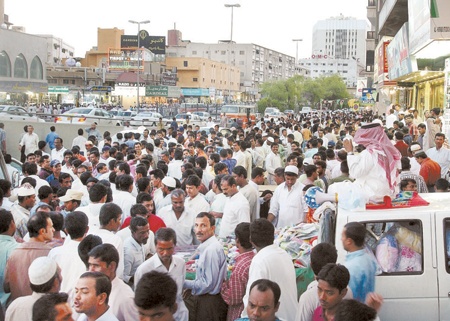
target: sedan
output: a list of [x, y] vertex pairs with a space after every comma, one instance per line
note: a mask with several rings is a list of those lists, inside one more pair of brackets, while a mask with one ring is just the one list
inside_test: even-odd
[[[142, 112], [134, 116], [130, 122], [130, 125], [134, 126], [138, 126], [143, 125], [150, 123], [158, 122], [160, 118], [164, 118], [163, 117], [160, 113], [156, 112], [152, 112], [148, 111], [149, 112]], [[163, 119], [164, 124], [165, 123], [171, 120]]]
[[17, 121], [38, 122], [45, 122], [44, 120], [30, 113], [28, 113], [26, 109], [22, 107], [18, 106], [0, 105], [0, 120], [12, 120]]
[[117, 125], [121, 124], [111, 116], [107, 111], [100, 108], [88, 107], [81, 107], [79, 108], [75, 108], [64, 113], [56, 118], [55, 121], [57, 123], [66, 123], [81, 124], [85, 124], [89, 125], [95, 122], [98, 124], [106, 125], [118, 123]]

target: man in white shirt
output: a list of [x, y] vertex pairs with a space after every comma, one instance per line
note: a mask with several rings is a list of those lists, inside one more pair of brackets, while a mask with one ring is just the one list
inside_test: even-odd
[[177, 310], [173, 318], [177, 321], [183, 321], [188, 319], [188, 311], [183, 301], [182, 294], [184, 279], [186, 272], [185, 264], [184, 260], [180, 257], [173, 255], [175, 251], [175, 247], [177, 244], [177, 236], [174, 230], [170, 228], [160, 228], [155, 235], [156, 250], [157, 255], [152, 256], [149, 260], [145, 261], [137, 270], [135, 274], [135, 285], [137, 285], [144, 274], [153, 271], [168, 273], [177, 284], [177, 297], [176, 295]]
[[210, 206], [204, 197], [204, 195], [199, 192], [199, 188], [201, 184], [201, 179], [196, 175], [191, 175], [185, 180], [186, 190], [187, 196], [185, 200], [185, 206], [187, 210], [195, 214], [202, 212], [210, 212]]
[[231, 175], [227, 175], [221, 179], [221, 188], [224, 194], [227, 198], [223, 211], [222, 221], [221, 223], [219, 235], [220, 238], [225, 238], [233, 234], [236, 227], [239, 223], [244, 222], [250, 222], [250, 206], [248, 201], [243, 194], [238, 191], [236, 181]]
[[194, 240], [193, 233], [194, 226], [196, 214], [188, 210], [185, 206], [185, 197], [184, 192], [180, 189], [176, 189], [171, 192], [172, 205], [169, 205], [163, 208], [158, 212], [158, 216], [163, 220], [167, 227], [173, 228], [176, 232], [179, 246], [192, 245]]
[[34, 131], [34, 127], [32, 125], [28, 125], [27, 129], [27, 133], [24, 134], [19, 144], [19, 151], [21, 150], [22, 146], [25, 146], [25, 149], [24, 154], [27, 155], [34, 152], [40, 148], [38, 148], [39, 138], [37, 134], [32, 131]]
[[390, 109], [390, 114], [386, 116], [386, 128], [388, 129], [393, 127], [394, 121], [398, 120], [397, 119], [397, 115], [396, 117], [394, 109]]
[[113, 203], [117, 204], [123, 211], [122, 222], [128, 217], [130, 216], [130, 210], [132, 206], [136, 203], [136, 199], [132, 196], [131, 191], [132, 193], [134, 183], [133, 179], [131, 175], [125, 174], [117, 177], [116, 182], [118, 182], [116, 191], [113, 194]]
[[114, 246], [118, 252], [119, 258], [117, 269], [117, 276], [123, 279], [124, 263], [124, 250], [123, 243], [122, 239], [118, 236], [116, 234], [120, 227], [121, 223], [122, 211], [119, 206], [113, 203], [107, 203], [102, 206], [100, 213], [99, 219], [100, 223], [100, 229], [95, 228], [89, 229], [89, 234], [93, 234], [99, 236], [102, 240], [103, 244], [110, 244]]
[[112, 244], [102, 244], [93, 248], [89, 253], [89, 272], [100, 272], [106, 275], [111, 282], [111, 291], [108, 304], [110, 305], [111, 311], [119, 321], [134, 321], [139, 319], [138, 312], [134, 302], [134, 293], [130, 287], [122, 280], [118, 278], [117, 272], [120, 258], [117, 250]]
[[249, 204], [250, 208], [250, 221], [254, 221], [257, 217], [257, 212], [258, 212], [257, 208], [259, 207], [259, 191], [249, 184], [247, 180], [248, 173], [244, 167], [240, 166], [236, 166], [232, 171], [232, 175], [234, 178], [238, 187], [239, 187], [239, 192], [245, 197]]
[[[268, 175], [268, 179], [269, 185], [276, 185], [275, 179], [274, 177], [275, 173], [275, 169], [282, 167], [282, 163], [280, 155], [278, 153], [278, 145], [274, 143], [272, 143], [271, 147], [271, 151], [267, 156], [265, 162], [266, 172], [267, 170]], [[269, 137], [268, 140], [272, 140], [273, 142], [273, 137]]]
[[181, 180], [182, 176], [181, 167], [183, 164], [182, 157], [183, 159], [183, 152], [182, 150], [177, 148], [174, 152], [174, 160], [171, 161], [168, 165], [168, 171], [167, 176], [168, 176]]
[[241, 146], [240, 148], [241, 143], [240, 141], [236, 141], [232, 143], [233, 151], [233, 157], [231, 157], [237, 161], [236, 166], [245, 166], [245, 157], [242, 151], [241, 150]]
[[437, 133], [435, 136], [435, 147], [430, 148], [426, 152], [427, 156], [439, 164], [441, 168], [441, 178], [445, 178], [446, 174], [448, 173], [450, 165], [450, 149], [443, 147], [445, 140], [445, 134], [441, 133]]
[[55, 261], [61, 269], [62, 280], [61, 287], [61, 292], [68, 292], [73, 289], [78, 279], [86, 270], [86, 268], [78, 253], [78, 246], [85, 236], [89, 229], [88, 224], [88, 218], [84, 212], [77, 211], [67, 214], [64, 221], [65, 227], [65, 231], [69, 234], [70, 238], [66, 238], [63, 245], [52, 249], [47, 256], [55, 260]]
[[62, 163], [64, 159], [64, 153], [67, 149], [63, 146], [63, 139], [59, 137], [56, 137], [54, 141], [55, 148], [51, 150], [51, 159], [54, 160], [56, 159]]
[[72, 143], [72, 147], [77, 146], [79, 147], [80, 151], [83, 151], [85, 156], [86, 154], [85, 144], [87, 140], [83, 135], [84, 135], [84, 130], [80, 128], [79, 130], [78, 128], [78, 136], [74, 138]]
[[254, 281], [261, 279], [268, 279], [278, 284], [281, 290], [280, 305], [277, 315], [281, 320], [292, 320], [296, 313], [297, 307], [297, 293], [295, 269], [291, 258], [286, 251], [282, 249], [273, 243], [275, 230], [273, 225], [268, 221], [264, 219], [258, 219], [250, 224], [250, 240], [257, 252], [252, 261], [249, 271], [249, 278], [247, 284], [246, 293], [243, 300], [245, 306], [241, 317], [247, 317], [247, 309], [250, 288]]
[[290, 165], [286, 166], [284, 174], [285, 182], [281, 184], [276, 188], [272, 198], [269, 213], [267, 218], [274, 226], [279, 227], [292, 226], [304, 221], [307, 208], [303, 198], [303, 190], [304, 185], [297, 181], [298, 177], [298, 168], [294, 166]]
[[89, 222], [89, 227], [92, 231], [93, 228], [99, 229], [100, 227], [99, 217], [101, 208], [105, 204], [107, 196], [108, 191], [107, 186], [97, 183], [90, 188], [89, 193], [89, 205], [80, 207], [76, 210], [83, 212], [87, 215]]

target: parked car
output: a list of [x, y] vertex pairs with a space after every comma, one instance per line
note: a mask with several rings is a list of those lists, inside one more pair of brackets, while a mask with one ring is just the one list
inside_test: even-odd
[[200, 122], [201, 120], [199, 116], [195, 114], [187, 113], [180, 113], [182, 114], [177, 114], [175, 117], [177, 121], [181, 120], [186, 121], [188, 118], [189, 120], [189, 122]]
[[274, 107], [266, 107], [264, 114], [264, 117], [266, 117], [270, 114], [272, 114], [276, 112], [280, 112], [278, 108]]
[[25, 108], [18, 106], [0, 105], [0, 120], [12, 120], [17, 121], [38, 122], [44, 122], [46, 121], [28, 112]]
[[283, 112], [287, 115], [290, 114], [294, 114], [294, 110], [286, 110]]
[[191, 113], [199, 116], [201, 120], [206, 121], [207, 121], [209, 117], [211, 117], [210, 113], [201, 111], [197, 112], [193, 112]]
[[79, 108], [75, 108], [64, 113], [56, 118], [55, 121], [57, 123], [64, 123], [85, 124], [89, 125], [95, 122], [98, 124], [106, 125], [110, 124], [121, 125], [120, 121], [116, 119], [108, 112], [100, 108], [88, 107], [81, 107]]
[[144, 125], [155, 122], [159, 121], [159, 118], [163, 118], [163, 123], [164, 122], [170, 121], [166, 119], [165, 120], [163, 117], [160, 113], [156, 112], [145, 111], [147, 112], [142, 112], [134, 116], [130, 122], [131, 127], [132, 126], [137, 126]]
[[304, 114], [312, 112], [312, 108], [307, 106], [303, 107], [302, 106], [301, 114]]

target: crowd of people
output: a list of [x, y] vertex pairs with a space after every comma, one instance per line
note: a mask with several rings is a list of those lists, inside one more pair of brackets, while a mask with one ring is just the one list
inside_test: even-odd
[[[450, 157], [442, 131], [439, 109], [432, 109], [423, 122], [414, 110], [403, 111], [396, 105], [387, 114], [330, 112], [295, 115], [221, 130], [217, 124], [208, 131], [200, 131], [199, 126], [171, 124], [169, 128], [113, 134], [107, 131], [100, 133], [95, 124], [85, 129], [79, 129], [72, 142], [64, 142], [53, 125], [44, 140], [40, 140], [31, 125], [27, 125], [18, 147], [22, 152], [24, 178], [14, 191], [10, 181], [19, 178], [11, 164], [11, 154], [4, 154], [11, 180], [0, 180], [0, 253], [0, 303], [6, 320], [300, 320], [375, 320], [383, 299], [375, 293], [375, 262], [364, 250], [365, 226], [358, 223], [346, 224], [341, 242], [348, 253], [345, 265], [336, 264], [337, 256], [336, 247], [327, 243], [317, 244], [311, 254], [311, 266], [316, 279], [298, 299], [294, 265], [290, 256], [274, 243], [275, 229], [298, 224], [316, 222], [311, 204], [303, 195], [316, 187], [323, 193], [334, 191], [339, 184], [350, 182], [367, 191], [367, 201], [386, 195], [394, 196], [398, 191], [447, 192]], [[229, 237], [235, 239], [239, 254], [230, 276], [222, 242]], [[194, 248], [195, 278], [186, 279], [186, 260], [176, 255], [176, 248], [184, 250]]]

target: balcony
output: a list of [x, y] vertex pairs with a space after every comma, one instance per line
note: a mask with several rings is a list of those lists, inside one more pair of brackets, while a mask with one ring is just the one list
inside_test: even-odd
[[377, 21], [377, 1], [375, 0], [368, 0], [367, 11], [367, 17], [370, 22], [372, 26], [375, 26]]
[[382, 6], [378, 16], [379, 36], [395, 36], [400, 29], [404, 23], [408, 21], [408, 0], [386, 0]]

